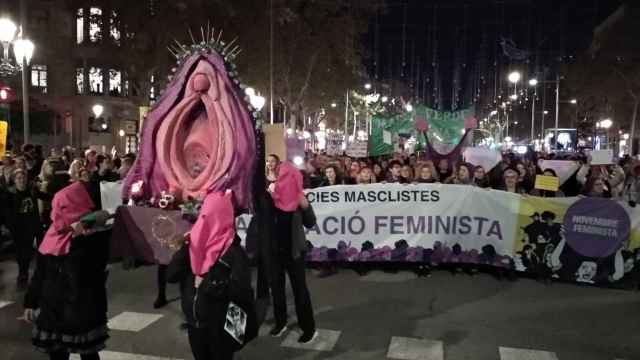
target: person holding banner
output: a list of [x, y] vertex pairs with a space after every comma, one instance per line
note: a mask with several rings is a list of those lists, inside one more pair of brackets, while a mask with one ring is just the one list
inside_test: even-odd
[[435, 170], [433, 167], [433, 165], [429, 166], [429, 165], [425, 163], [419, 169], [417, 178], [415, 180], [416, 183], [437, 183], [438, 181]]
[[485, 171], [485, 169], [481, 166], [479, 165], [474, 168], [473, 177], [473, 181], [475, 185], [476, 186], [482, 188], [490, 188], [490, 183]]
[[334, 165], [330, 165], [325, 168], [324, 173], [325, 174], [324, 178], [320, 184], [319, 187], [338, 185], [340, 185], [345, 184], [340, 176], [338, 169], [339, 168]]
[[512, 167], [507, 167], [503, 172], [503, 184], [501, 190], [508, 192], [520, 194], [526, 194], [525, 190], [521, 187], [518, 181], [519, 177], [519, 173], [517, 169]]
[[285, 273], [289, 275], [289, 279], [293, 290], [298, 323], [302, 332], [297, 342], [305, 344], [312, 342], [317, 335], [310, 296], [305, 277], [305, 263], [306, 239], [303, 227], [310, 228], [314, 226], [316, 222], [315, 215], [311, 206], [304, 195], [302, 185], [302, 175], [294, 166], [288, 163], [281, 163], [276, 167], [277, 180], [268, 186], [267, 200], [260, 211], [262, 237], [260, 250], [264, 253], [260, 255], [272, 293], [274, 309], [275, 326], [270, 330], [270, 336], [281, 337], [287, 331], [287, 312], [285, 286]]
[[585, 185], [583, 195], [590, 197], [611, 198], [612, 194], [607, 185], [607, 183], [602, 176], [591, 176], [587, 181]]

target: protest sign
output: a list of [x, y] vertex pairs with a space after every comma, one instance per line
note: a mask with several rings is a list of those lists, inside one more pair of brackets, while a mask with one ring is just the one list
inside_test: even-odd
[[542, 171], [549, 169], [553, 169], [557, 176], [558, 176], [560, 185], [564, 184], [580, 167], [578, 163], [574, 161], [566, 160], [539, 160], [538, 164]]
[[463, 157], [465, 161], [475, 166], [482, 166], [487, 173], [492, 169], [501, 161], [502, 157], [501, 153], [496, 150], [485, 148], [475, 147], [465, 148], [465, 150], [463, 153]]
[[8, 123], [5, 121], [0, 121], [0, 157], [4, 157], [4, 156], [6, 152], [6, 147], [8, 132]]
[[609, 149], [607, 150], [600, 150], [592, 151], [591, 154], [591, 165], [608, 165], [613, 163], [613, 150]]
[[559, 182], [559, 177], [549, 176], [537, 175], [535, 179], [535, 189], [555, 192], [559, 190], [560, 183]]
[[351, 157], [358, 158], [363, 158], [368, 156], [368, 147], [367, 149], [368, 144], [367, 141], [356, 141], [349, 143], [346, 150], [346, 154]]

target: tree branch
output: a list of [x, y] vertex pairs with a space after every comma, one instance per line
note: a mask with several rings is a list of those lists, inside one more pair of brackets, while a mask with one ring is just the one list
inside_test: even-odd
[[319, 51], [315, 51], [311, 57], [310, 59], [304, 84], [300, 90], [296, 99], [296, 103], [302, 102], [301, 101], [310, 85], [312, 75], [319, 55]]

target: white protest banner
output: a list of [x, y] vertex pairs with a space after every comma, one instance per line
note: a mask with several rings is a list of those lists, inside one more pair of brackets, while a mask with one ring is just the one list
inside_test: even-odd
[[560, 185], [564, 184], [579, 168], [580, 166], [577, 162], [568, 160], [545, 160], [541, 159], [538, 163], [539, 166], [543, 171], [547, 169], [551, 169], [555, 171], [559, 179]]
[[361, 158], [369, 156], [368, 155], [368, 142], [366, 141], [365, 141], [360, 140], [349, 143], [346, 150], [346, 154], [351, 157], [357, 158]]
[[383, 131], [383, 143], [390, 145], [392, 145], [392, 133], [388, 131], [384, 130]]
[[339, 134], [327, 134], [326, 141], [326, 146], [325, 151], [327, 155], [331, 156], [340, 155], [342, 151], [343, 136]]
[[[314, 208], [317, 219], [317, 227], [307, 231], [307, 239], [316, 247], [336, 247], [341, 240], [359, 249], [368, 241], [377, 249], [388, 247], [393, 248], [396, 242], [403, 240], [411, 247], [432, 248], [437, 242], [449, 248], [459, 243], [464, 251], [479, 250], [490, 244], [497, 254], [508, 255], [513, 253], [513, 238], [515, 237], [519, 195], [504, 192], [483, 190], [475, 187], [467, 186], [432, 184], [403, 185], [399, 184], [373, 184], [359, 186], [344, 185], [314, 189], [307, 192], [307, 198]], [[238, 223], [239, 235], [244, 238], [243, 230], [248, 226], [250, 217], [246, 216]], [[504, 210], [496, 213], [496, 209]]]
[[111, 182], [102, 181], [100, 184], [101, 202], [102, 206], [102, 210], [108, 211], [111, 214], [115, 214], [117, 208], [122, 205], [123, 201], [122, 194], [122, 189], [123, 185], [122, 181], [115, 182]]
[[613, 163], [613, 150], [609, 149], [607, 150], [600, 150], [592, 151], [591, 154], [591, 165], [608, 165]]
[[465, 149], [463, 153], [463, 157], [465, 161], [475, 166], [482, 166], [487, 173], [494, 168], [501, 160], [502, 156], [500, 152], [496, 150], [486, 148], [474, 147], [470, 147]]
[[[604, 284], [621, 280], [634, 264], [622, 260], [640, 249], [640, 208], [632, 208], [626, 202], [595, 198], [540, 198], [469, 186], [430, 184], [403, 185], [399, 184], [372, 184], [331, 186], [306, 191], [306, 195], [316, 214], [317, 225], [305, 231], [309, 246], [307, 261], [374, 261], [420, 262], [433, 264], [450, 263], [467, 263], [506, 267], [536, 273], [542, 266], [563, 280]], [[243, 239], [251, 217], [245, 215], [236, 219], [236, 230]]]

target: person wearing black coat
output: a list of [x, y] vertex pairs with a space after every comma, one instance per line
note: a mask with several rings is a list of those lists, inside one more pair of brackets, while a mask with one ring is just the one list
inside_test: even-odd
[[282, 336], [287, 329], [287, 312], [285, 288], [286, 273], [288, 274], [294, 294], [296, 313], [299, 325], [303, 333], [298, 342], [307, 343], [313, 340], [317, 334], [309, 291], [306, 284], [305, 271], [305, 256], [307, 244], [304, 229], [313, 227], [316, 223], [316, 217], [310, 204], [304, 199], [296, 211], [292, 212], [285, 212], [276, 208], [270, 195], [265, 190], [258, 199], [258, 210], [254, 216], [258, 216], [258, 229], [261, 236], [258, 242], [258, 279], [263, 278], [269, 285], [273, 299], [274, 313], [276, 324], [270, 332], [271, 336], [277, 337]]
[[53, 223], [38, 250], [35, 272], [24, 300], [24, 315], [20, 319], [34, 324], [31, 341], [37, 350], [47, 353], [51, 360], [68, 360], [71, 353], [78, 353], [82, 360], [100, 360], [98, 352], [105, 348], [105, 342], [108, 338], [106, 282], [108, 274], [107, 269], [109, 232], [96, 232], [90, 229], [92, 225], [86, 224], [84, 217], [97, 209], [90, 199], [88, 184], [77, 182], [57, 193], [53, 201]]
[[[183, 245], [173, 256], [167, 270], [167, 282], [180, 284], [181, 298], [181, 307], [186, 319], [189, 339], [193, 355], [196, 360], [231, 360], [236, 351], [257, 336], [257, 327], [251, 281], [251, 272], [248, 258], [240, 243], [240, 238], [236, 235], [233, 243], [218, 261], [213, 265], [197, 288], [195, 286], [195, 277], [191, 269], [188, 242]], [[225, 327], [230, 304], [235, 304], [247, 314], [244, 335], [241, 343], [228, 333]]]
[[17, 280], [17, 286], [19, 290], [24, 290], [28, 285], [30, 263], [34, 252], [34, 240], [41, 235], [41, 228], [37, 203], [32, 187], [30, 187], [27, 181], [27, 173], [22, 170], [15, 170], [13, 178], [15, 186], [8, 191], [7, 196], [6, 217], [9, 229], [13, 237], [16, 250], [16, 257], [19, 269], [19, 274]]

